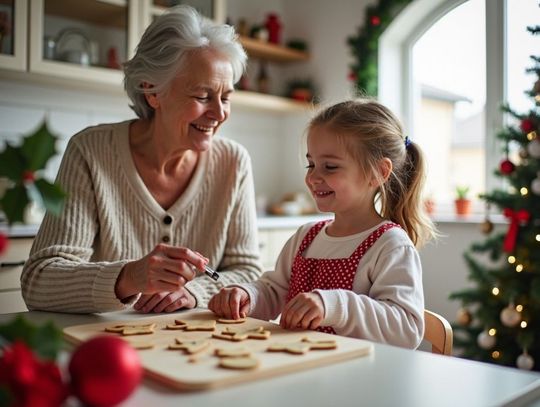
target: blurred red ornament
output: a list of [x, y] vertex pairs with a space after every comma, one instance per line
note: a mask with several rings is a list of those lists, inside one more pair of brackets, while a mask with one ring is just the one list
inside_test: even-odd
[[24, 342], [16, 341], [11, 345], [4, 348], [2, 356], [0, 359], [0, 385], [9, 391], [14, 400], [12, 405], [20, 407], [60, 407], [68, 395], [68, 390], [62, 380], [60, 370], [53, 361], [42, 361], [36, 358], [31, 349]]
[[282, 26], [279, 20], [277, 15], [273, 13], [269, 13], [267, 17], [265, 24], [265, 28], [267, 29], [268, 33], [268, 41], [271, 43], [279, 44], [280, 42], [281, 28]]
[[376, 26], [380, 25], [381, 21], [380, 17], [375, 15], [370, 17], [370, 21], [371, 25]]
[[35, 174], [33, 171], [29, 170], [25, 170], [24, 172], [23, 170], [22, 178], [24, 183], [33, 183], [35, 180]]
[[357, 76], [355, 72], [351, 71], [348, 76], [348, 79], [351, 81], [355, 81], [357, 80]]
[[520, 126], [521, 130], [525, 133], [529, 133], [530, 132], [534, 129], [534, 125], [532, 121], [528, 119], [524, 119], [523, 121], [522, 119]]
[[502, 174], [508, 175], [512, 173], [515, 169], [515, 166], [510, 160], [506, 159], [500, 163], [500, 170]]
[[114, 336], [97, 336], [83, 343], [77, 347], [72, 355], [69, 365], [69, 371], [71, 378], [72, 392], [85, 404], [97, 407], [114, 406], [127, 398], [135, 389], [141, 381], [143, 373], [138, 354], [126, 341]]
[[6, 234], [0, 232], [0, 255], [6, 251], [9, 245], [9, 240]]

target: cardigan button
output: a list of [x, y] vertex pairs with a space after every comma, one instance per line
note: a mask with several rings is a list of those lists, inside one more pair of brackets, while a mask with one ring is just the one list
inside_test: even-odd
[[167, 225], [170, 225], [172, 222], [172, 217], [168, 215], [163, 218], [163, 223]]
[[170, 241], [170, 237], [166, 235], [162, 237], [162, 241], [165, 243], [168, 243]]

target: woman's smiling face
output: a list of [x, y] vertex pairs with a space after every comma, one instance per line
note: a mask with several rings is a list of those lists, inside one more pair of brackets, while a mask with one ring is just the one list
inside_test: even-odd
[[205, 151], [210, 147], [212, 138], [221, 124], [228, 118], [230, 111], [230, 97], [233, 90], [233, 72], [231, 64], [227, 58], [216, 50], [208, 49], [201, 49], [187, 54], [181, 69], [165, 92], [149, 96], [148, 101], [155, 110], [154, 121], [171, 136], [171, 146], [198, 151]]

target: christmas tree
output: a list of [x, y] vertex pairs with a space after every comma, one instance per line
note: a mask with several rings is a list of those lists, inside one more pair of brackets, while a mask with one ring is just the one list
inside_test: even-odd
[[[473, 244], [463, 256], [469, 268], [469, 278], [475, 286], [451, 294], [450, 298], [461, 301], [462, 307], [458, 313], [455, 327], [455, 346], [463, 351], [462, 356], [466, 358], [526, 369], [540, 370], [540, 56], [531, 56], [534, 66], [526, 70], [536, 75], [533, 88], [526, 93], [532, 98], [533, 106], [528, 113], [520, 114], [506, 105], [503, 110], [516, 119], [516, 124], [508, 126], [497, 135], [504, 145], [506, 155], [496, 172], [497, 176], [505, 180], [506, 187], [482, 195], [488, 206], [496, 206], [508, 220], [508, 227], [500, 233], [493, 233], [493, 226], [488, 217], [482, 227], [483, 232], [488, 235], [485, 241]], [[510, 159], [509, 153], [512, 147], [517, 147], [518, 157]], [[540, 34], [540, 26], [527, 28], [534, 35]]]

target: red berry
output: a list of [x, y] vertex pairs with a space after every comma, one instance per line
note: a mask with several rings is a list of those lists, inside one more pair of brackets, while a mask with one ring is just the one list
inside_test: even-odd
[[34, 172], [29, 170], [25, 170], [22, 175], [22, 178], [25, 183], [33, 183], [35, 180], [35, 174]]

